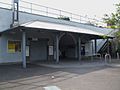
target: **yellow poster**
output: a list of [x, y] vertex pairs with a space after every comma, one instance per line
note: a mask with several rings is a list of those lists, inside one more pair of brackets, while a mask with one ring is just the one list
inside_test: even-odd
[[13, 53], [15, 53], [15, 44], [8, 44], [8, 52]]

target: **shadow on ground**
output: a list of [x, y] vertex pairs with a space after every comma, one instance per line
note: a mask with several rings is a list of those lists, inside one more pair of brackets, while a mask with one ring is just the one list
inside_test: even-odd
[[[103, 69], [108, 68], [105, 66], [101, 66], [103, 67], [97, 66], [99, 67], [94, 67], [88, 68], [90, 67], [86, 68], [55, 68], [42, 66], [34, 64], [27, 64], [27, 68], [25, 69], [22, 68], [22, 65], [18, 64], [14, 65], [16, 64], [12, 65], [0, 65], [0, 83], [3, 82], [8, 82], [12, 80], [22, 79], [36, 76], [41, 76], [39, 77], [44, 76], [50, 76], [54, 75], [55, 76], [56, 74], [56, 77], [64, 77], [62, 76], [66, 77], [68, 75], [72, 74], [77, 75], [89, 73]], [[58, 73], [64, 73], [63, 75], [59, 75]]]

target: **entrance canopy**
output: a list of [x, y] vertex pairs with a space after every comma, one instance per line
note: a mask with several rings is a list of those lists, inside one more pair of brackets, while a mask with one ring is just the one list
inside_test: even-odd
[[[51, 40], [50, 45], [53, 44], [53, 49], [56, 49], [54, 50], [53, 51], [53, 59], [55, 59], [57, 63], [59, 62], [59, 58], [60, 54], [59, 50], [60, 44], [59, 45], [60, 40], [59, 39], [60, 37], [60, 33], [56, 33], [57, 32], [68, 32], [75, 33], [76, 37], [77, 36], [76, 40], [77, 40], [75, 44], [73, 43], [68, 43], [66, 44], [68, 48], [66, 51], [65, 49], [61, 50], [62, 52], [62, 57], [66, 57], [66, 55], [69, 59], [70, 58], [77, 57], [79, 61], [80, 59], [81, 61], [81, 44], [84, 39], [87, 41], [89, 40], [93, 40], [91, 38], [93, 35], [94, 39], [99, 38], [103, 38], [101, 37], [105, 35], [104, 34], [87, 29], [74, 26], [59, 24], [47, 22], [37, 21], [39, 20], [35, 21], [34, 21], [23, 24], [21, 24], [18, 26], [11, 28], [11, 30], [8, 30], [7, 29], [6, 34], [7, 32], [8, 31], [8, 33], [12, 33], [17, 35], [18, 34], [20, 35], [21, 33], [22, 39], [22, 55], [23, 67], [26, 68], [26, 47], [28, 38], [30, 37], [30, 38], [35, 36], [36, 37], [45, 38], [50, 38]], [[37, 49], [39, 53], [38, 53], [38, 55], [40, 54], [43, 56], [47, 57], [47, 52], [43, 53], [43, 51], [47, 51], [47, 46], [49, 45], [45, 44], [45, 45], [43, 44], [48, 42], [42, 42], [44, 43], [40, 44], [44, 46], [39, 46], [39, 43], [42, 43], [40, 42], [36, 44], [34, 42], [33, 45], [35, 48], [33, 48], [33, 53], [36, 55], [37, 55], [37, 54], [35, 54], [34, 51], [37, 53], [36, 50]], [[71, 40], [71, 37], [70, 39], [66, 39], [70, 37], [69, 36], [65, 37], [64, 37], [62, 42], [64, 43], [65, 42], [73, 42], [68, 40]], [[46, 33], [38, 33], [38, 31], [42, 31], [40, 30], [47, 32], [48, 32], [48, 34]], [[53, 35], [54, 35], [53, 39], [50, 35], [50, 37], [46, 37], [49, 35], [49, 32]], [[73, 52], [72, 54], [74, 53], [73, 57], [69, 52]], [[35, 56], [34, 55], [33, 59], [37, 59], [36, 58], [36, 56]], [[43, 35], [43, 37], [42, 36], [42, 34], [45, 34], [47, 35]], [[52, 32], [54, 31], [55, 33], [51, 33]], [[39, 52], [40, 50], [41, 48], [41, 52]], [[69, 56], [67, 55], [72, 56], [70, 57], [68, 57]], [[37, 58], [38, 59], [40, 59], [40, 57]], [[41, 59], [45, 59], [47, 58], [43, 58]], [[30, 33], [27, 32], [31, 31], [30, 32]], [[82, 33], [84, 35], [81, 35]], [[42, 49], [46, 48], [45, 49], [45, 50]], [[63, 47], [62, 45], [61, 48]], [[78, 35], [79, 33], [80, 35]], [[65, 45], [64, 46], [65, 48]], [[68, 50], [70, 51], [67, 51]]]
[[[24, 23], [26, 24], [21, 24], [20, 27], [29, 28], [30, 28], [45, 29], [43, 30], [47, 29], [45, 30], [58, 31], [70, 32], [77, 33], [86, 34], [100, 36], [104, 36], [105, 34], [97, 32], [87, 29], [77, 27], [68, 25], [58, 24], [47, 22], [35, 21], [31, 21], [33, 22]], [[108, 37], [110, 37], [109, 35]]]

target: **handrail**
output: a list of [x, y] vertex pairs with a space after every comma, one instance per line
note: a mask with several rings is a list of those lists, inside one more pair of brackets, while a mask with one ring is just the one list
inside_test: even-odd
[[11, 5], [13, 5], [8, 3], [2, 2], [0, 2], [2, 4]]
[[[109, 35], [114, 34], [112, 33], [116, 31], [112, 30], [112, 31], [104, 35]], [[100, 42], [99, 43], [97, 46], [101, 46], [104, 39]]]
[[[76, 21], [74, 22], [84, 23], [82, 22], [87, 23], [92, 22], [97, 23], [95, 22], [105, 24], [101, 21], [93, 18], [86, 17], [88, 16], [83, 16], [76, 14], [66, 11], [53, 8], [41, 5], [33, 3], [26, 1], [20, 0], [19, 3], [20, 3], [19, 10], [26, 12], [28, 12], [34, 14], [34, 13], [37, 14], [42, 15], [40, 14], [41, 12], [44, 13], [45, 16], [50, 16], [51, 17], [58, 18], [62, 16], [64, 16], [70, 18], [70, 21]], [[9, 5], [10, 7], [11, 10], [12, 8], [12, 4], [10, 4], [3, 2], [0, 1], [0, 4]], [[45, 10], [42, 9], [41, 11], [40, 8], [44, 8]], [[22, 3], [24, 4], [28, 4], [23, 6]], [[35, 11], [38, 11], [38, 13], [35, 13]], [[38, 8], [33, 8], [35, 7], [40, 7]], [[6, 6], [5, 8], [7, 8]], [[51, 9], [51, 13], [50, 11]], [[26, 9], [28, 10], [25, 10]]]
[[[6, 5], [10, 6], [9, 10], [10, 9], [12, 8], [12, 4], [7, 3], [3, 2], [0, 2], [0, 4], [5, 5]], [[0, 6], [0, 7], [4, 7], [2, 6]], [[8, 7], [7, 6], [7, 8], [8, 8]]]

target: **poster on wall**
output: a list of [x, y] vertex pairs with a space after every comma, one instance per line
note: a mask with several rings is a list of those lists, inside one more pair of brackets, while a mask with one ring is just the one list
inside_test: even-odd
[[26, 46], [26, 56], [29, 56], [29, 46]]
[[21, 42], [16, 40], [15, 41], [13, 40], [9, 40], [8, 43], [8, 48], [7, 46], [8, 50], [9, 53], [21, 52]]
[[53, 55], [53, 46], [49, 46], [49, 55]]
[[8, 52], [11, 53], [15, 53], [15, 44], [8, 44]]

